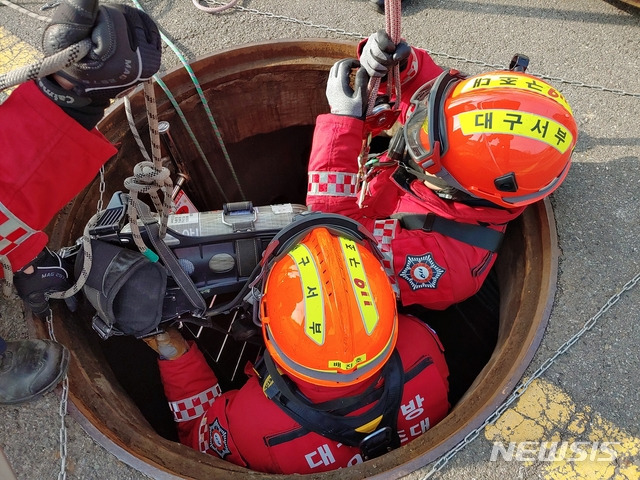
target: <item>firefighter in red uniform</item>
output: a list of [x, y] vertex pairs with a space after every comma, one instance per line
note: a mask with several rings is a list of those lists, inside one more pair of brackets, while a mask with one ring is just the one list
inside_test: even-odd
[[[443, 71], [425, 51], [399, 43], [397, 49], [383, 30], [360, 45], [360, 61], [346, 59], [335, 64], [330, 72], [326, 92], [332, 113], [318, 116], [308, 170], [307, 204], [311, 209], [348, 215], [372, 231], [386, 257], [385, 266], [403, 305], [419, 304], [432, 309], [444, 309], [475, 294], [489, 273], [508, 222], [519, 216], [526, 206], [547, 196], [561, 184], [569, 170], [571, 154], [577, 140], [577, 128], [569, 106], [563, 96], [545, 81], [522, 72], [527, 67], [518, 61], [513, 69], [467, 77], [455, 71]], [[389, 67], [401, 62], [401, 89], [399, 126], [385, 153], [367, 159], [366, 175], [359, 178], [359, 156], [369, 131], [365, 120], [368, 76], [386, 76]], [[361, 64], [352, 87], [348, 75]]]
[[[22, 84], [0, 105], [0, 142], [2, 173], [0, 177], [0, 260], [3, 266], [0, 278], [12, 277], [18, 293], [36, 315], [44, 317], [49, 310], [47, 294], [65, 290], [73, 283], [69, 270], [57, 253], [46, 248], [48, 237], [41, 231], [62, 208], [95, 177], [101, 166], [116, 153], [116, 149], [94, 128], [113, 97], [158, 72], [161, 60], [161, 42], [157, 26], [145, 13], [124, 5], [99, 6], [97, 0], [64, 0], [57, 8], [43, 35], [43, 50], [47, 56], [87, 38], [92, 38], [93, 46], [84, 58], [51, 76]], [[0, 338], [0, 403], [17, 403], [35, 398], [54, 387], [62, 377], [68, 361], [68, 351], [55, 342], [36, 340], [6, 342]]]
[[395, 296], [380, 261], [374, 239], [355, 222], [343, 216], [313, 213], [280, 233], [267, 249], [263, 265], [260, 317], [266, 349], [263, 359], [253, 368], [244, 369], [250, 378], [241, 389], [222, 393], [215, 375], [195, 343], [187, 343], [176, 329], [144, 340], [161, 355], [158, 363], [165, 392], [177, 423], [180, 441], [194, 448], [256, 471], [286, 474], [320, 472], [354, 465], [411, 441], [441, 420], [448, 412], [448, 370], [441, 345], [435, 333], [423, 322], [413, 317], [397, 314]]

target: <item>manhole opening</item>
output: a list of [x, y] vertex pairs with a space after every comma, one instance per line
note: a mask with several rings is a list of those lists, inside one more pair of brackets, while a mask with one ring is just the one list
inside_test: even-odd
[[[491, 356], [496, 344], [499, 322], [500, 297], [496, 274], [493, 270], [487, 281], [475, 296], [443, 311], [433, 311], [417, 306], [402, 309], [424, 320], [437, 332], [443, 344], [450, 371], [450, 403], [454, 406], [470, 386]], [[303, 203], [306, 186], [306, 167], [312, 131], [305, 127], [294, 127], [255, 136], [227, 146], [231, 156], [244, 165], [244, 159], [251, 157], [251, 163], [265, 164], [273, 161], [273, 152], [278, 152], [278, 172], [287, 171], [285, 189], [279, 177], [272, 188], [269, 178], [263, 178], [261, 191], [251, 193], [259, 199], [250, 198], [256, 205], [282, 203]], [[156, 356], [144, 343], [131, 337], [113, 337], [98, 344], [117, 380], [157, 433], [172, 441], [178, 440], [174, 422], [167, 405], [157, 371]], [[215, 319], [217, 329], [203, 328], [185, 323], [182, 331], [186, 337], [196, 342], [219, 379], [223, 391], [241, 387], [247, 379], [244, 369], [247, 362], [255, 362], [262, 352], [261, 337], [257, 335], [247, 342], [236, 340], [227, 333], [233, 318], [229, 316], [221, 316]], [[251, 328], [249, 320], [235, 320], [234, 328]], [[379, 141], [377, 147], [385, 149], [385, 141]], [[207, 209], [218, 209], [222, 206], [207, 205]], [[131, 359], [135, 359], [136, 369], [131, 369]], [[184, 191], [190, 192], [188, 183]]]
[[[537, 348], [549, 314], [555, 286], [557, 255], [552, 213], [547, 202], [534, 205], [510, 225], [498, 261], [482, 289], [473, 298], [439, 313], [411, 306], [407, 311], [424, 319], [437, 331], [444, 345], [450, 370], [450, 398], [454, 410], [441, 422], [408, 445], [375, 460], [340, 471], [314, 475], [323, 479], [359, 479], [379, 475], [396, 479], [430, 462], [459, 442], [497, 407], [520, 377]], [[305, 42], [275, 42], [234, 49], [208, 57], [193, 65], [213, 109], [246, 199], [258, 206], [287, 202], [304, 204], [306, 189], [306, 169], [316, 115], [327, 111], [324, 89], [327, 72], [336, 59], [347, 57], [353, 46], [343, 43], [312, 40]], [[128, 337], [115, 337], [102, 342], [89, 326], [93, 311], [86, 306], [74, 315], [56, 307], [56, 334], [73, 352], [70, 374], [71, 397], [78, 410], [107, 440], [105, 446], [115, 444], [148, 466], [186, 478], [246, 478], [246, 470], [176, 443], [175, 427], [163, 395], [156, 366], [156, 354], [141, 341]], [[207, 154], [228, 198], [224, 200], [190, 142], [167, 100], [158, 101], [159, 119], [171, 122], [180, 149], [193, 163], [192, 178], [197, 178], [202, 198], [199, 210], [219, 210], [225, 201], [240, 201], [237, 188], [199, 104], [184, 72], [175, 71], [164, 78], [183, 108], [190, 113], [190, 121]], [[245, 378], [242, 368], [260, 354], [261, 346], [223, 338], [231, 318], [218, 318], [222, 332], [205, 328], [197, 339], [225, 390], [241, 386]], [[106, 164], [107, 199], [115, 190], [122, 190], [123, 181], [142, 158], [128, 129], [122, 104], [105, 117], [100, 128], [111, 141], [120, 145], [118, 155]], [[97, 179], [61, 213], [48, 229], [53, 248], [74, 243], [93, 213], [99, 196], [99, 184]], [[131, 100], [134, 112], [145, 112], [143, 96], [137, 93]], [[143, 113], [137, 117], [139, 132], [147, 131]], [[195, 335], [199, 327], [188, 326]]]

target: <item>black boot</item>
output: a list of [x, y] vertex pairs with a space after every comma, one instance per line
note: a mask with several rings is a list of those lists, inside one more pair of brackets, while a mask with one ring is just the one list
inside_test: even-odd
[[69, 352], [62, 344], [49, 340], [30, 339], [28, 340], [10, 341], [6, 343], [6, 350], [0, 354], [0, 404], [15, 404], [30, 401], [54, 389], [67, 372], [69, 357]]

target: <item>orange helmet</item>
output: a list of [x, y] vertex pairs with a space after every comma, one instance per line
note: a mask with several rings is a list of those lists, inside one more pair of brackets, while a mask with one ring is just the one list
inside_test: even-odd
[[[356, 222], [338, 215], [313, 214], [303, 220], [303, 228], [294, 227], [295, 238], [281, 243], [279, 251], [266, 253], [267, 262], [260, 308], [263, 334], [267, 350], [277, 365], [291, 376], [320, 386], [343, 386], [358, 383], [377, 373], [389, 359], [395, 347], [397, 336], [397, 320], [396, 299], [388, 278], [377, 255], [363, 244], [363, 227]], [[352, 233], [342, 227], [350, 223], [354, 226]], [[331, 221], [336, 219], [340, 220], [339, 228]]]
[[568, 173], [571, 155], [577, 139], [577, 126], [567, 101], [557, 90], [543, 80], [523, 72], [509, 71], [496, 71], [467, 77], [452, 69], [424, 85], [413, 95], [404, 132], [406, 145], [411, 158], [410, 165], [418, 171], [422, 170], [441, 178], [452, 187], [507, 208], [528, 205], [543, 198], [558, 188]]

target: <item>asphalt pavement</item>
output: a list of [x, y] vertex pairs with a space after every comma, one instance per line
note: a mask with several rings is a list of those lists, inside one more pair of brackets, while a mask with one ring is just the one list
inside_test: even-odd
[[[552, 198], [560, 250], [558, 288], [545, 337], [524, 377], [529, 377], [543, 365], [545, 371], [495, 420], [436, 465], [428, 465], [405, 477], [410, 480], [437, 479], [640, 479], [640, 348], [640, 286], [635, 285], [639, 277], [640, 191], [640, 11], [620, 2], [597, 0], [405, 0], [402, 9], [402, 36], [410, 43], [430, 51], [437, 63], [474, 74], [507, 65], [514, 53], [527, 54], [531, 60], [529, 71], [549, 79], [565, 96], [574, 110], [580, 132], [570, 174]], [[221, 49], [253, 42], [290, 38], [329, 38], [358, 40], [383, 27], [385, 18], [370, 8], [367, 0], [240, 0], [236, 7], [219, 14], [207, 14], [185, 0], [139, 0], [142, 7], [156, 19], [166, 35], [189, 61]], [[56, 479], [60, 468], [60, 388], [34, 403], [1, 408], [0, 444], [19, 479]], [[66, 416], [66, 479], [137, 479], [150, 478], [108, 452], [82, 429], [75, 416]], [[0, 8], [0, 56], [38, 49], [43, 20], [2, 4]], [[7, 338], [29, 337], [20, 302], [4, 299], [0, 301], [0, 334]], [[553, 443], [569, 452], [556, 461], [547, 461], [539, 451]], [[16, 4], [37, 15], [49, 15], [39, 2], [16, 0]], [[179, 58], [166, 48], [162, 69], [177, 67]]]

